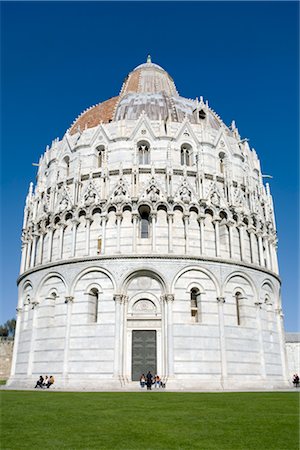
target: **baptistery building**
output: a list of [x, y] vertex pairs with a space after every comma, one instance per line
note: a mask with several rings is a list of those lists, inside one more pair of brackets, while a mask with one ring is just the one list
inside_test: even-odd
[[10, 385], [32, 385], [40, 374], [54, 375], [57, 387], [135, 388], [142, 373], [158, 374], [170, 389], [214, 389], [280, 387], [287, 385], [287, 373], [277, 256], [277, 239], [272, 198], [268, 184], [264, 185], [258, 156], [246, 139], [242, 139], [234, 122], [228, 127], [203, 98], [190, 99], [180, 96], [172, 77], [149, 57], [147, 62], [138, 66], [126, 77], [118, 95], [88, 108], [74, 121], [61, 140], [55, 139], [39, 160], [36, 184], [30, 184], [24, 214], [16, 335]]

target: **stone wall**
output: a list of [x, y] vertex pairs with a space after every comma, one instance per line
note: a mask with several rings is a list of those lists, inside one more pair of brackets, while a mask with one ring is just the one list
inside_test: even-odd
[[11, 338], [7, 338], [1, 337], [0, 340], [0, 380], [5, 380], [9, 378], [11, 366], [14, 340]]

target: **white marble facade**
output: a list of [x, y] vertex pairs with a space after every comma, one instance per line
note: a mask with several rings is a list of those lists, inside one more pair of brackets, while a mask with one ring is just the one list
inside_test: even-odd
[[61, 140], [55, 139], [40, 158], [36, 186], [30, 185], [24, 213], [17, 327], [10, 385], [30, 384], [41, 374], [54, 374], [58, 386], [130, 387], [137, 384], [132, 382], [132, 330], [156, 330], [157, 371], [170, 387], [207, 389], [282, 387], [288, 383], [277, 255], [277, 240], [272, 198], [268, 184], [264, 187], [258, 156], [240, 136], [234, 121], [229, 128], [203, 99], [190, 100], [180, 96], [171, 77], [160, 67], [149, 60], [129, 73], [118, 96], [90, 108], [80, 115]]

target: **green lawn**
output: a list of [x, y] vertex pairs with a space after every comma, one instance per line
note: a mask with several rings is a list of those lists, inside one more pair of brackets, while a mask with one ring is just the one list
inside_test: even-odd
[[2, 391], [1, 449], [31, 449], [129, 449], [146, 450], [175, 449], [232, 450], [236, 449], [299, 450], [299, 430], [298, 426], [299, 398], [297, 393], [177, 393], [159, 392], [123, 393], [71, 393], [44, 391]]

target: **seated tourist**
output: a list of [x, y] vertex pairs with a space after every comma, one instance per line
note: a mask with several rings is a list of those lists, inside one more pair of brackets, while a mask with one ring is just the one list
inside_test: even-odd
[[36, 383], [35, 389], [36, 388], [38, 387], [43, 388], [43, 385], [44, 379], [42, 375], [41, 374], [37, 382]]
[[43, 387], [47, 387], [48, 381], [48, 376], [46, 375], [43, 383]]
[[52, 385], [54, 384], [54, 377], [51, 375], [48, 380], [47, 387], [48, 388]]
[[295, 386], [296, 387], [300, 386], [299, 385], [299, 378], [298, 374], [294, 374], [293, 379], [293, 383]]

